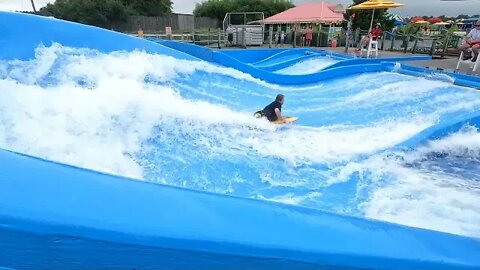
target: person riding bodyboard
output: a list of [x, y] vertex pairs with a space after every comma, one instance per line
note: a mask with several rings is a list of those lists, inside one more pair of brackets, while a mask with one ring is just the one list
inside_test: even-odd
[[279, 93], [276, 97], [275, 101], [274, 101], [268, 105], [262, 110], [255, 113], [254, 116], [258, 118], [265, 117], [271, 122], [275, 122], [284, 123], [286, 118], [282, 116], [281, 112], [282, 106], [284, 103], [285, 99], [284, 95], [280, 94]]

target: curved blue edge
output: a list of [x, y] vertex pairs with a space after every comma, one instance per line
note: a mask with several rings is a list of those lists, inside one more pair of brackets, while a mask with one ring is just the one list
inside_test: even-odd
[[[0, 267], [24, 269], [35, 268], [61, 268], [66, 269], [109, 268], [131, 269], [135, 267], [181, 269], [263, 269], [271, 267], [279, 269], [480, 269], [480, 240], [466, 237], [329, 213], [312, 209], [188, 190], [129, 179], [78, 168], [0, 149]], [[32, 15], [0, 12], [0, 59], [30, 59], [39, 43], [47, 45], [55, 41], [65, 46], [94, 48], [104, 52], [138, 49], [185, 59], [208, 57], [208, 50], [195, 57], [151, 42], [97, 28]], [[364, 72], [392, 69], [394, 63], [383, 63], [333, 68], [327, 73], [332, 77], [343, 75], [345, 71]], [[213, 53], [211, 57], [213, 61], [231, 59]], [[309, 76], [321, 80], [323, 75]]]
[[[250, 74], [254, 77], [271, 83], [282, 84], [305, 84], [312, 83], [333, 78], [339, 74], [346, 76], [366, 72], [393, 71], [409, 75], [421, 77], [431, 77], [435, 75], [443, 74], [453, 78], [453, 83], [460, 86], [470, 87], [480, 89], [480, 77], [469, 75], [431, 69], [402, 64], [397, 69], [391, 69], [396, 62], [409, 61], [431, 60], [432, 56], [414, 56], [379, 58], [355, 58], [350, 56], [323, 51], [302, 48], [298, 49], [272, 49], [230, 50], [216, 51], [196, 45], [166, 40], [161, 40], [159, 43], [194, 56], [206, 61], [213, 62], [245, 72]], [[294, 64], [324, 54], [341, 61], [331, 65], [314, 74], [296, 75], [277, 74], [273, 72]], [[307, 52], [311, 52], [312, 54], [301, 56], [282, 62], [267, 66], [262, 66], [262, 62], [280, 55], [295, 54], [301, 54]], [[330, 70], [340, 70], [344, 69], [345, 72], [334, 72], [335, 76], [331, 76]], [[347, 69], [352, 66], [356, 66], [358, 69]], [[247, 60], [240, 60], [244, 54]], [[364, 66], [371, 66], [374, 68], [364, 68]]]
[[124, 34], [100, 28], [70, 22], [48, 17], [41, 17], [35, 15], [0, 11], [0, 59], [10, 60], [15, 59], [25, 60], [33, 58], [35, 53], [35, 49], [40, 45], [49, 46], [54, 42], [71, 47], [96, 49], [103, 52], [124, 51], [132, 51], [137, 50], [149, 53], [159, 53], [181, 59], [195, 59], [194, 57], [181, 51], [172, 49], [147, 40], [133, 37], [128, 38]]
[[[114, 245], [129, 245], [134, 251], [138, 248], [151, 248], [153, 252], [158, 252], [157, 262], [167, 259], [161, 256], [165, 250], [174, 250], [185, 253], [182, 264], [188, 269], [203, 269], [193, 267], [196, 262], [189, 262], [189, 253], [203, 253], [226, 262], [230, 269], [242, 269], [241, 265], [230, 265], [227, 258], [236, 257], [242, 262], [252, 260], [287, 260], [295, 269], [297, 263], [354, 268], [385, 269], [473, 269], [480, 266], [480, 240], [448, 234], [328, 213], [316, 210], [263, 201], [252, 200], [194, 191], [137, 181], [68, 166], [2, 150], [0, 154], [0, 173], [2, 193], [2, 202], [0, 206], [0, 236], [9, 231], [46, 237], [53, 234], [61, 243], [64, 238], [67, 246], [94, 240]], [[23, 241], [3, 239], [0, 243], [0, 249], [5, 248], [27, 260], [44, 252], [42, 248], [35, 252], [22, 245]], [[2, 266], [15, 267], [23, 263], [1, 254]], [[99, 259], [111, 256], [106, 248], [107, 254], [95, 254]], [[84, 250], [88, 259], [89, 250]], [[179, 262], [171, 262], [172, 266]]]
[[[254, 77], [270, 83], [285, 85], [295, 85], [312, 83], [344, 76], [368, 72], [392, 71], [394, 67], [394, 63], [376, 61], [368, 64], [353, 65], [343, 66], [322, 71], [313, 74], [293, 75], [275, 73], [265, 70], [256, 67], [231, 56], [230, 50], [220, 51], [215, 51], [208, 48], [196, 45], [174, 41], [163, 40], [158, 43], [174, 49], [179, 50], [203, 60], [211, 62], [235, 69], [249, 74]], [[265, 51], [265, 53], [259, 53], [263, 56], [258, 58], [264, 59], [266, 54], [272, 54], [266, 49], [261, 50], [251, 50], [254, 52], [243, 51], [250, 55], [250, 60], [254, 58], [251, 55], [255, 52], [261, 52]], [[241, 54], [238, 52], [233, 52], [234, 55]]]

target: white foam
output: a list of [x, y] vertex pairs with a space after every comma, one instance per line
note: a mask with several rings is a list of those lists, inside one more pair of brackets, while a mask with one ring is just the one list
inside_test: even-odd
[[[136, 155], [145, 151], [143, 143], [152, 137], [167, 142], [182, 144], [181, 136], [192, 138], [205, 159], [214, 157], [234, 160], [253, 156], [270, 160], [278, 160], [290, 170], [295, 170], [303, 165], [321, 164], [331, 168], [328, 172], [317, 170], [312, 165], [310, 175], [328, 178], [324, 186], [349, 180], [352, 174], [358, 172], [374, 184], [358, 187], [369, 189], [370, 197], [361, 207], [366, 216], [398, 223], [470, 235], [479, 235], [478, 190], [468, 189], [451, 184], [466, 181], [447, 174], [407, 168], [402, 162], [416, 160], [432, 151], [446, 151], [451, 154], [478, 157], [479, 141], [477, 131], [464, 132], [430, 144], [402, 157], [404, 161], [393, 160], [378, 153], [407, 139], [435, 123], [441, 110], [451, 110], [457, 103], [438, 108], [430, 115], [394, 117], [362, 125], [332, 125], [321, 127], [307, 127], [296, 125], [283, 129], [251, 117], [251, 112], [245, 113], [224, 106], [183, 98], [170, 82], [182, 76], [195, 78], [198, 71], [236, 78], [272, 89], [276, 87], [234, 70], [196, 61], [180, 60], [160, 55], [150, 55], [142, 52], [102, 54], [91, 50], [70, 49], [55, 45], [48, 48], [38, 48], [35, 59], [27, 62], [14, 61], [0, 63], [0, 147], [78, 166], [111, 173], [138, 178], [144, 177], [144, 168]], [[386, 84], [378, 89], [367, 89], [332, 106], [372, 106], [429, 94], [449, 84], [416, 78], [410, 81]], [[301, 196], [292, 192], [263, 198], [286, 203], [301, 204], [322, 196], [316, 191]], [[274, 186], [285, 186], [285, 181], [291, 181], [289, 187], [305, 187], [310, 182], [283, 178], [269, 179], [266, 175], [264, 180]], [[358, 81], [373, 79], [381, 80], [390, 75], [386, 73], [359, 75], [355, 80], [343, 80], [342, 85], [358, 86]], [[169, 153], [179, 163], [188, 164], [199, 155]], [[233, 184], [214, 186], [211, 190], [227, 193], [234, 192]], [[479, 102], [474, 98], [458, 108], [474, 108]], [[385, 185], [385, 176], [393, 173], [395, 180]], [[455, 99], [467, 99], [469, 95], [455, 94]], [[376, 155], [364, 162], [356, 158], [372, 155]], [[190, 187], [189, 179], [185, 179], [183, 186]], [[145, 83], [147, 77], [152, 78], [155, 82]], [[161, 182], [170, 183], [168, 179], [159, 178]], [[243, 182], [243, 177], [231, 181]], [[200, 180], [216, 181], [207, 177]], [[224, 87], [227, 92], [236, 89]]]
[[293, 193], [288, 193], [283, 195], [271, 197], [268, 198], [263, 196], [258, 196], [257, 199], [259, 199], [277, 202], [287, 204], [297, 205], [302, 203], [307, 200], [313, 200], [321, 196], [321, 192], [310, 192], [310, 193], [303, 195], [297, 195]]
[[283, 69], [276, 71], [276, 73], [283, 74], [295, 75], [306, 74], [312, 74], [322, 70], [327, 67], [339, 61], [326, 56], [325, 57], [321, 57], [305, 60]]
[[[467, 179], [459, 173], [449, 172], [448, 160], [445, 169], [436, 164], [429, 166], [422, 165], [431, 163], [428, 153], [440, 153], [452, 156], [469, 157], [476, 160], [477, 167], [464, 168], [468, 170], [477, 170], [480, 163], [480, 134], [473, 128], [467, 128], [462, 131], [440, 140], [433, 141], [415, 151], [404, 154], [396, 158], [381, 156], [374, 157], [362, 163], [352, 165], [353, 171], [361, 171], [370, 173], [367, 187], [371, 192], [369, 199], [359, 206], [368, 217], [416, 227], [430, 229], [469, 236], [480, 237], [480, 186], [480, 181]], [[415, 164], [415, 162], [421, 164], [408, 166], [405, 164]]]

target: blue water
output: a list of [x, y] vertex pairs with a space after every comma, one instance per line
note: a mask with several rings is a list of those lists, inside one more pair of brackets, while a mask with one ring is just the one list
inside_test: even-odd
[[[392, 148], [439, 122], [480, 108], [480, 92], [448, 83], [389, 72], [356, 75], [314, 84], [288, 87], [268, 84], [242, 73], [203, 62], [183, 61], [168, 57], [137, 52], [104, 54], [90, 51], [55, 46], [39, 49], [36, 59], [29, 61], [0, 61], [0, 147], [83, 167], [160, 183], [244, 197], [271, 200], [331, 211], [472, 236], [480, 236], [480, 185], [478, 179], [480, 164], [480, 136], [476, 128], [467, 126], [461, 131], [438, 141], [427, 142], [407, 152], [391, 152]], [[300, 118], [294, 125], [275, 126], [251, 116], [271, 101], [279, 92], [287, 96], [282, 113]]]

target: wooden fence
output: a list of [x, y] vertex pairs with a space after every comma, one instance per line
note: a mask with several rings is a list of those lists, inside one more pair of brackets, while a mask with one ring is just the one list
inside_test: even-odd
[[141, 28], [146, 33], [160, 33], [165, 32], [165, 27], [171, 27], [173, 31], [177, 32], [186, 31], [190, 31], [196, 29], [209, 29], [207, 28], [215, 29], [220, 25], [217, 19], [205, 17], [197, 17], [187, 14], [173, 14], [171, 16], [161, 17], [132, 16], [125, 22], [113, 26], [113, 29], [119, 31], [132, 33], [137, 31]]

